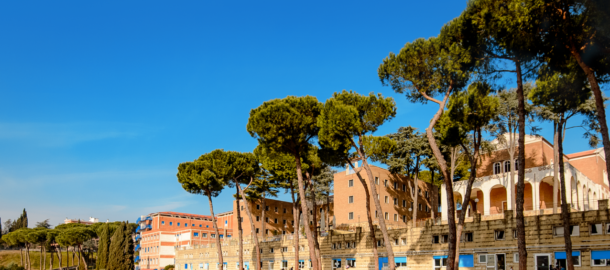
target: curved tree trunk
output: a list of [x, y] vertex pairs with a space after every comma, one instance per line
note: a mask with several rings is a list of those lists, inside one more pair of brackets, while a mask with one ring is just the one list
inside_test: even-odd
[[[597, 116], [600, 126], [605, 157], [606, 161], [610, 160], [610, 139], [608, 131], [608, 127], [606, 121], [606, 116], [605, 111], [604, 100], [600, 89], [599, 84], [594, 72], [582, 59], [575, 46], [572, 44], [571, 48], [571, 52], [574, 57], [579, 65], [583, 70], [587, 76], [589, 82], [595, 99], [596, 109]], [[608, 178], [607, 180], [610, 185], [610, 162], [606, 162], [606, 170]]]
[[[253, 240], [255, 244], [256, 250], [256, 256], [257, 260], [255, 264], [256, 265], [255, 270], [260, 270], [261, 255], [260, 251], [260, 247], [257, 235], [255, 229], [254, 220], [253, 220], [251, 212], [247, 203], [244, 203], [246, 212], [250, 220], [251, 226], [252, 234], [254, 238]], [[242, 195], [241, 196], [243, 201], [246, 202], [246, 198], [244, 193], [239, 184], [235, 183], [238, 189], [238, 193]], [[266, 222], [263, 219], [262, 222]], [[249, 182], [252, 183], [252, 180]]]
[[442, 101], [440, 101], [424, 96], [429, 100], [439, 104], [439, 108], [431, 120], [429, 125], [426, 129], [426, 135], [431, 148], [439, 166], [440, 171], [443, 177], [445, 188], [447, 195], [447, 215], [449, 236], [447, 266], [447, 270], [454, 270], [454, 264], [456, 257], [455, 248], [456, 250], [456, 234], [455, 211], [453, 192], [453, 179], [450, 179], [449, 172], [446, 161], [441, 152], [439, 147], [436, 142], [433, 132], [434, 127], [444, 110], [447, 101], [452, 90], [452, 87], [449, 87]]
[[299, 234], [298, 225], [299, 221], [298, 210], [297, 202], [295, 200], [294, 187], [292, 181], [290, 181], [290, 187], [292, 203], [293, 209], [292, 208], [293, 220], [293, 239], [295, 254], [295, 265], [298, 266], [299, 260]]
[[375, 266], [375, 270], [379, 270], [379, 258], [377, 246], [376, 234], [376, 230], [373, 224], [373, 221], [371, 213], [370, 203], [371, 199], [370, 196], [369, 189], [366, 182], [360, 174], [360, 171], [356, 171], [356, 169], [348, 159], [348, 163], [356, 173], [357, 176], [363, 186], [365, 191], [366, 209], [368, 225], [369, 225], [370, 236], [372, 243], [374, 259]]
[[[312, 262], [313, 270], [319, 270], [318, 258], [316, 257], [314, 236], [308, 223], [309, 219], [309, 211], [306, 200], [305, 192], [300, 155], [297, 151], [294, 154], [296, 165], [296, 169], [298, 184], [299, 194], [301, 198], [301, 205], [303, 217], [307, 226], [304, 226], [309, 248], [310, 258]], [[298, 269], [298, 263], [297, 265]]]
[[524, 92], [523, 88], [521, 68], [519, 61], [515, 61], [516, 66], [517, 80], [518, 117], [518, 129], [519, 133], [518, 142], [518, 164], [520, 165], [518, 169], [518, 180], [517, 189], [516, 208], [517, 240], [519, 256], [519, 270], [523, 270], [527, 269], [527, 252], [525, 238], [525, 224], [523, 211], [524, 211], [525, 164], [525, 104]]
[[[82, 257], [82, 259], [85, 269], [88, 269], [88, 265], [84, 255], [82, 251], [82, 245], [78, 245], [79, 249], [79, 257]], [[82, 256], [80, 255], [83, 254]], [[80, 266], [80, 263], [79, 264]]]
[[572, 244], [571, 239], [570, 220], [570, 216], [567, 199], [566, 192], [565, 174], [564, 172], [563, 149], [562, 128], [564, 124], [563, 114], [562, 113], [558, 127], [556, 130], [558, 141], [558, 147], [559, 165], [561, 186], [560, 191], [561, 191], [562, 203], [561, 207], [562, 211], [561, 215], [563, 220], [564, 234], [566, 253], [566, 260], [567, 270], [574, 270], [574, 267], [572, 259]]
[[362, 138], [360, 135], [359, 140], [359, 145], [356, 145], [352, 139], [352, 144], [356, 149], [363, 162], [363, 167], [365, 170], [369, 179], [369, 184], [371, 185], [371, 189], [370, 189], [376, 209], [378, 213], [380, 229], [382, 233], [384, 239], [384, 243], [387, 251], [388, 261], [388, 265], [390, 270], [395, 270], [394, 255], [391, 240], [390, 240], [385, 221], [385, 216], [380, 204], [375, 184], [375, 180], [373, 176], [372, 171], [369, 166], [367, 161], [367, 157], [364, 152], [362, 145]]
[[62, 263], [62, 252], [60, 247], [58, 246], [56, 246], [56, 249], [58, 256], [59, 269], [62, 270], [63, 270]]
[[[238, 253], [239, 251], [238, 258], [239, 266], [242, 268], [237, 270], [239, 270], [244, 269], [243, 254], [243, 233], [242, 224], [241, 211], [240, 209], [241, 207], [239, 198], [240, 194], [239, 185], [240, 184], [236, 183], [236, 195], [237, 207], [236, 212], [237, 216], [238, 238]], [[242, 198], [241, 202], [243, 202], [243, 206], [247, 204], [247, 200], [243, 199], [243, 195]], [[253, 220], [251, 218], [249, 223], [253, 224]]]
[[218, 257], [220, 270], [224, 270], [224, 264], [222, 251], [222, 247], [220, 241], [219, 233], [216, 219], [213, 208], [213, 205], [210, 192], [208, 190], [207, 192], [207, 196], [209, 201], [210, 211], [213, 221], [213, 225], [214, 231], [216, 235], [215, 239], [217, 247]]

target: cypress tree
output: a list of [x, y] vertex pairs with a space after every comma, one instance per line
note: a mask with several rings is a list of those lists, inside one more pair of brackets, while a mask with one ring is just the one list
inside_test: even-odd
[[23, 212], [21, 217], [22, 219], [21, 228], [28, 228], [28, 220], [27, 213], [24, 207]]
[[108, 260], [110, 243], [110, 238], [109, 225], [105, 224], [101, 226], [101, 231], [99, 237], [98, 254], [97, 252], [96, 269], [98, 270], [107, 269]]
[[125, 257], [123, 251], [125, 244], [125, 229], [126, 227], [124, 223], [121, 224], [116, 230], [111, 239], [110, 245], [107, 265], [107, 269], [119, 270], [124, 269], [123, 266], [125, 265], [124, 261]]
[[125, 224], [124, 237], [124, 262], [123, 267], [122, 269], [126, 270], [130, 270], [134, 269], [134, 244], [132, 236], [132, 231], [128, 229], [127, 224]]

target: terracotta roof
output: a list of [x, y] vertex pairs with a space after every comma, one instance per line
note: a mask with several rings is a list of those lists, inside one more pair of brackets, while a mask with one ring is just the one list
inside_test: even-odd
[[169, 211], [171, 212], [157, 212], [160, 214], [164, 214], [177, 215], [190, 217], [205, 218], [211, 219], [211, 216], [205, 215], [190, 214], [186, 213], [174, 212]]
[[593, 150], [589, 150], [581, 152], [569, 154], [566, 156], [569, 158], [573, 158], [585, 156], [593, 154], [598, 150], [596, 149], [591, 149]]

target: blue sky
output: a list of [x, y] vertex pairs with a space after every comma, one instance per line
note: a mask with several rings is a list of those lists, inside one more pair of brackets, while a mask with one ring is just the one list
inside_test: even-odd
[[[397, 99], [398, 116], [380, 129], [378, 135], [388, 134], [407, 124], [424, 129], [434, 112], [434, 105], [409, 104], [404, 97], [381, 85], [377, 76], [377, 67], [390, 51], [398, 52], [404, 44], [417, 38], [437, 35], [441, 26], [461, 13], [466, 1], [445, 0], [441, 1], [302, 1], [26, 1], [4, 1], [0, 6], [0, 116], [0, 219], [16, 219], [24, 207], [29, 211], [30, 225], [48, 218], [54, 226], [67, 217], [85, 219], [91, 216], [104, 220], [135, 220], [139, 215], [160, 211], [177, 211], [209, 215], [206, 198], [184, 192], [175, 177], [177, 165], [217, 148], [240, 151], [252, 151], [257, 144], [245, 130], [249, 111], [267, 100], [292, 95], [314, 95], [322, 102], [341, 89], [351, 89], [361, 93], [378, 92]], [[567, 153], [590, 149], [577, 130], [569, 130], [565, 148]], [[215, 199], [216, 213], [231, 210], [231, 190]], [[546, 123], [542, 135], [550, 139], [552, 131]]]

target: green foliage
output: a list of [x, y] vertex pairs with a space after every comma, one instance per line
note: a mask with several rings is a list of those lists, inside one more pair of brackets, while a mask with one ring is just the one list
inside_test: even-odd
[[426, 158], [432, 157], [432, 153], [428, 143], [427, 137], [422, 133], [418, 132], [416, 128], [410, 126], [406, 127], [400, 127], [397, 133], [389, 134], [385, 136], [395, 142], [396, 146], [387, 159], [381, 161], [388, 166], [388, 170], [393, 173], [398, 174], [404, 174], [414, 178], [415, 174], [419, 172], [421, 163]]
[[13, 264], [7, 265], [9, 266], [4, 266], [0, 265], [0, 270], [25, 270], [25, 268], [17, 265], [18, 264], [11, 263]]
[[491, 85], [485, 82], [478, 81], [469, 85], [466, 91], [457, 93], [450, 99], [448, 106], [448, 115], [454, 125], [452, 128], [459, 128], [468, 131], [481, 131], [481, 129], [487, 129], [490, 122], [496, 118], [497, 114], [497, 109], [499, 105], [498, 99], [490, 93], [496, 92]]
[[218, 196], [225, 186], [224, 178], [222, 178], [225, 169], [214, 163], [207, 163], [200, 160], [196, 160], [192, 162], [186, 162], [179, 164], [177, 177], [183, 188], [188, 192], [194, 194], [201, 194], [212, 197]]
[[36, 225], [35, 229], [36, 228], [42, 228], [49, 229], [51, 228], [51, 224], [49, 223], [49, 219], [47, 219], [41, 222], [37, 222]]
[[98, 232], [99, 241], [97, 254], [96, 259], [96, 269], [99, 270], [107, 268], [109, 252], [110, 244], [110, 228], [109, 224], [104, 224], [100, 227], [101, 229], [99, 233]]
[[63, 246], [74, 246], [81, 245], [85, 242], [97, 236], [96, 235], [95, 232], [86, 226], [74, 226], [74, 227], [61, 230], [59, 234], [56, 238], [56, 242]]
[[125, 262], [126, 257], [124, 253], [124, 249], [126, 245], [125, 230], [126, 232], [126, 226], [123, 222], [117, 229], [111, 238], [107, 267], [107, 269], [120, 270], [133, 270], [133, 266], [132, 269], [125, 267], [129, 265], [129, 262]]
[[174, 265], [169, 265], [165, 266], [164, 270], [171, 270], [175, 268]]
[[247, 129], [251, 136], [257, 138], [260, 144], [276, 152], [280, 152], [289, 153], [295, 155], [301, 155], [309, 150], [311, 139], [317, 136], [319, 128], [316, 123], [323, 105], [314, 97], [309, 96], [299, 97], [289, 96], [283, 99], [276, 99], [265, 102], [256, 109], [251, 110], [249, 120], [247, 125]]
[[134, 244], [132, 236], [132, 232], [128, 229], [127, 222], [125, 225], [124, 235], [123, 233], [124, 240], [123, 253], [124, 260], [123, 258], [123, 264], [121, 269], [126, 270], [130, 270], [134, 269]]

